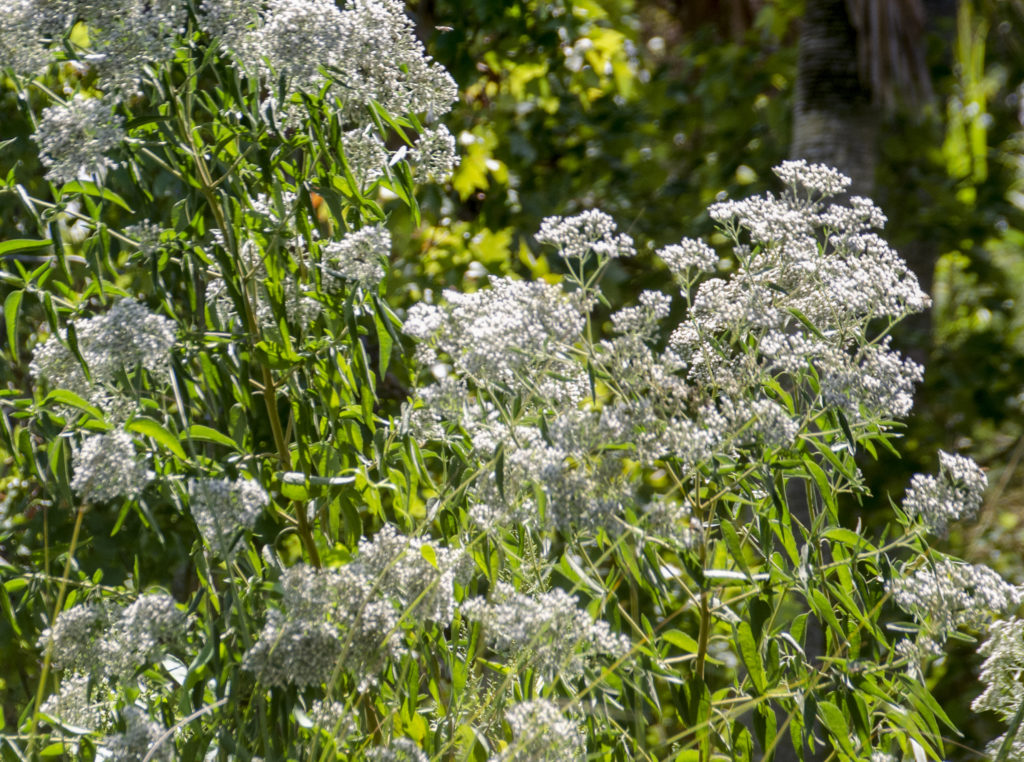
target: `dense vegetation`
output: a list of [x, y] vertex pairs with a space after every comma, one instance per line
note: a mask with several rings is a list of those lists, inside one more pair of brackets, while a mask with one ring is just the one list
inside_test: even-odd
[[513, 3], [374, 0], [118, 0], [18, 0], [0, 21], [5, 80], [0, 288], [4, 320], [0, 366], [0, 549], [4, 759], [763, 759], [1021, 759], [1024, 568], [1013, 553], [1022, 531], [1015, 501], [1022, 421], [1020, 120], [1020, 6], [962, 2], [917, 41], [932, 95], [900, 93], [899, 76], [873, 81], [882, 130], [872, 201], [849, 193], [850, 178], [828, 166], [785, 160], [790, 151], [801, 20], [814, 2], [736, 3], [730, 17], [689, 4], [603, 0]]

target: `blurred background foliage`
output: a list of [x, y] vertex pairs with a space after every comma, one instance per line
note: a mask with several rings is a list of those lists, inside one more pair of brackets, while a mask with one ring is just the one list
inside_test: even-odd
[[[890, 217], [887, 239], [909, 259], [936, 302], [930, 315], [897, 338], [926, 369], [914, 416], [903, 433], [901, 467], [861, 464], [875, 492], [874, 504], [848, 506], [850, 519], [883, 527], [888, 500], [899, 500], [911, 473], [934, 471], [937, 448], [974, 455], [990, 472], [990, 498], [977, 523], [953, 529], [947, 543], [966, 559], [988, 563], [1016, 582], [1024, 582], [1024, 215], [1024, 1], [1007, 0], [411, 0], [408, 8], [429, 51], [455, 76], [463, 96], [447, 122], [458, 139], [462, 162], [450, 185], [430, 187], [416, 221], [395, 205], [395, 248], [388, 290], [396, 307], [435, 297], [445, 287], [473, 290], [491, 273], [515, 273], [556, 280], [559, 265], [542, 255], [532, 237], [543, 217], [597, 207], [611, 213], [648, 254], [622, 264], [605, 280], [612, 301], [629, 301], [644, 288], [663, 288], [668, 276], [652, 250], [686, 236], [708, 235], [719, 244], [704, 208], [723, 193], [736, 198], [776, 188], [769, 168], [792, 155], [802, 27], [810, 13], [898, 13], [921, 14], [924, 34], [906, 37], [882, 26], [883, 42], [907, 48], [923, 68], [927, 87], [901, 90], [898, 68], [861, 74], [879, 125], [875, 150], [873, 196]], [[0, 146], [0, 253], [6, 273], [32, 267], [32, 256], [7, 242], [36, 235], [24, 229], [17, 183], [39, 198], [48, 197], [28, 124], [19, 120], [13, 87], [0, 91], [0, 117], [11, 140]], [[48, 519], [28, 475], [16, 473], [0, 451], [0, 557], [16, 565], [27, 536], [48, 533], [56, 544], [70, 529]], [[977, 659], [967, 645], [933, 672], [947, 711], [968, 733], [956, 743], [976, 749], [998, 731], [969, 711]], [[0, 387], [24, 387], [28, 358], [13, 356], [8, 336], [46, 323], [41, 313], [1, 330]], [[19, 636], [6, 621], [0, 627], [0, 675], [18, 675]], [[129, 526], [105, 547], [93, 549], [97, 568], [122, 569], [122, 544], [137, 542]], [[161, 563], [181, 555], [146, 534], [153, 569], [177, 575]], [[171, 207], [176, 197], [172, 180], [154, 176], [150, 192]], [[3, 685], [8, 720], [23, 694], [18, 685]], [[78, 71], [53, 71], [53, 89]], [[977, 758], [951, 744], [951, 759]], [[76, 288], [74, 264], [63, 286]], [[55, 213], [52, 224], [68, 226], [68, 218]], [[0, 279], [0, 304], [9, 291]], [[126, 211], [123, 224], [138, 221]]]

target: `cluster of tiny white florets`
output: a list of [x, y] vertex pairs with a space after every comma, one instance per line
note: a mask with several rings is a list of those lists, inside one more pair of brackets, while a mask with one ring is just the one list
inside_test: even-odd
[[61, 681], [60, 690], [48, 698], [41, 708], [41, 712], [57, 720], [65, 727], [83, 729], [94, 731], [100, 730], [110, 723], [109, 706], [104, 702], [93, 700], [90, 675], [83, 673], [70, 673], [65, 675]]
[[112, 112], [111, 102], [104, 98], [92, 98], [77, 93], [68, 103], [50, 106], [44, 109], [33, 138], [39, 146], [41, 162], [48, 168], [46, 179], [58, 184], [81, 178], [88, 180], [103, 176], [108, 169], [119, 165], [107, 155], [118, 147], [125, 138], [122, 118]]
[[685, 238], [680, 243], [667, 246], [657, 251], [657, 255], [663, 260], [674, 275], [680, 278], [688, 278], [691, 274], [691, 269], [710, 273], [716, 270], [719, 258], [716, 252], [702, 240]]
[[229, 3], [203, 2], [201, 21], [206, 31], [231, 51], [239, 62], [251, 73], [288, 80], [290, 91], [317, 93], [330, 81], [339, 83], [336, 95], [344, 101], [348, 116], [358, 116], [361, 109], [376, 101], [392, 114], [429, 113], [440, 115], [447, 112], [457, 96], [457, 86], [445, 70], [426, 55], [400, 2], [396, 0], [352, 0], [342, 9], [331, 0], [235, 0]]
[[972, 565], [943, 558], [934, 564], [923, 567], [907, 576], [898, 577], [887, 583], [887, 588], [896, 604], [923, 625], [919, 639], [941, 644], [945, 642], [947, 636], [961, 626], [978, 629], [987, 625], [995, 614], [1015, 610], [1024, 600], [1024, 588], [1009, 584], [995, 571], [985, 565]]
[[391, 250], [391, 238], [388, 229], [377, 224], [347, 233], [339, 240], [328, 243], [323, 247], [321, 268], [324, 275], [324, 289], [328, 291], [336, 290], [340, 285], [340, 281], [353, 281], [366, 288], [370, 288], [378, 284], [385, 274], [382, 262], [386, 262]]
[[116, 413], [122, 402], [109, 390], [121, 372], [131, 373], [138, 367], [144, 368], [158, 381], [169, 379], [170, 367], [170, 352], [176, 341], [176, 326], [173, 321], [152, 313], [142, 304], [130, 299], [121, 299], [105, 314], [72, 321], [78, 351], [88, 370], [88, 377], [78, 360], [66, 344], [68, 337], [67, 331], [51, 336], [34, 350], [30, 369], [33, 375], [53, 388], [68, 389], [110, 413]]
[[773, 170], [787, 188], [795, 192], [802, 190], [818, 196], [829, 197], [838, 195], [846, 191], [852, 182], [850, 178], [836, 169], [820, 164], [808, 164], [806, 160], [800, 160], [784, 161]]
[[233, 544], [240, 532], [251, 530], [260, 514], [270, 501], [268, 495], [257, 482], [249, 479], [240, 479], [233, 482], [221, 479], [195, 479], [190, 482], [190, 494], [189, 507], [202, 536], [210, 548], [224, 559], [233, 557], [235, 550]]
[[10, 0], [2, 15], [0, 13], [0, 62], [9, 67], [17, 74], [34, 74], [40, 71], [52, 60], [52, 56], [40, 34], [40, 21], [36, 0]]
[[409, 157], [410, 163], [415, 167], [416, 179], [422, 182], [445, 182], [450, 178], [459, 161], [455, 139], [446, 126], [439, 125], [434, 128], [427, 128], [420, 135]]
[[563, 715], [558, 705], [546, 698], [518, 703], [506, 711], [506, 718], [512, 730], [513, 741], [503, 753], [492, 758], [493, 762], [575, 762], [585, 758], [585, 746], [583, 737], [577, 725]]
[[128, 498], [136, 498], [153, 477], [144, 458], [138, 455], [131, 436], [123, 431], [86, 436], [82, 442], [72, 447], [72, 465], [73, 475], [71, 487], [85, 503], [98, 503], [109, 501], [121, 496]]
[[989, 629], [987, 641], [979, 648], [978, 654], [985, 657], [978, 679], [985, 685], [985, 690], [971, 703], [974, 712], [993, 711], [1006, 723], [1013, 718], [1024, 699], [1024, 620], [1015, 617], [1007, 620], [993, 622]]
[[[184, 30], [188, 8], [178, 0], [112, 0], [108, 2], [83, 2], [79, 0], [14, 0], [12, 9], [5, 8], [5, 20], [0, 23], [0, 50], [14, 54], [2, 60], [20, 74], [37, 75], [45, 66], [70, 52], [83, 65], [96, 68], [101, 76], [97, 84], [106, 93], [125, 95], [134, 93], [148, 63], [166, 60], [173, 52], [177, 39]], [[71, 45], [64, 49], [58, 44], [79, 22], [88, 29], [88, 46], [82, 50]]]
[[44, 631], [39, 640], [40, 648], [52, 648], [52, 662], [55, 667], [85, 674], [123, 678], [129, 677], [139, 668], [159, 659], [167, 647], [182, 641], [188, 626], [188, 618], [168, 594], [152, 593], [140, 596], [135, 602], [124, 608], [107, 603], [78, 605], [59, 614], [52, 627]]
[[329, 682], [339, 669], [349, 673], [364, 690], [376, 682], [377, 672], [388, 657], [400, 657], [408, 652], [403, 643], [402, 617], [410, 624], [427, 620], [449, 625], [455, 612], [454, 584], [464, 578], [467, 557], [462, 551], [443, 547], [432, 541], [404, 536], [388, 524], [371, 540], [361, 539], [356, 560], [338, 569], [315, 570], [301, 563], [292, 567], [283, 574], [281, 608], [271, 610], [257, 643], [245, 654], [242, 666], [268, 685], [290, 685], [305, 686]]
[[616, 224], [610, 216], [599, 210], [588, 210], [572, 217], [551, 216], [544, 219], [536, 236], [537, 241], [556, 247], [563, 258], [582, 258], [592, 253], [600, 257], [615, 258], [635, 256], [636, 252], [631, 236], [618, 233]]
[[164, 229], [159, 225], [148, 220], [144, 220], [136, 224], [124, 227], [123, 234], [133, 240], [137, 251], [144, 256], [149, 257], [155, 255], [160, 250], [161, 238]]
[[937, 476], [918, 474], [913, 476], [901, 506], [910, 519], [918, 519], [928, 531], [934, 534], [942, 534], [951, 521], [973, 517], [981, 506], [987, 483], [986, 475], [971, 458], [940, 451], [940, 470]]
[[429, 758], [411, 739], [402, 738], [394, 740], [385, 747], [378, 747], [368, 750], [365, 757], [368, 762], [428, 762]]
[[556, 286], [541, 282], [518, 281], [507, 278], [494, 278], [490, 289], [467, 294], [449, 290], [444, 293], [447, 304], [443, 307], [421, 303], [411, 307], [404, 329], [407, 334], [419, 340], [424, 347], [433, 347], [448, 355], [457, 371], [481, 384], [511, 386], [525, 378], [527, 369], [550, 364], [580, 337], [585, 321], [577, 303]]
[[388, 153], [385, 145], [373, 125], [368, 125], [347, 131], [342, 136], [342, 146], [345, 160], [356, 181], [361, 185], [372, 183], [384, 175], [384, 169], [388, 163]]
[[166, 729], [163, 725], [150, 719], [141, 709], [135, 706], [127, 706], [122, 712], [125, 725], [125, 732], [111, 735], [103, 739], [102, 745], [106, 754], [105, 758], [117, 762], [137, 762], [143, 759], [156, 760], [160, 762], [170, 762], [174, 756], [173, 736], [165, 737]]
[[510, 658], [522, 659], [550, 679], [560, 675], [565, 679], [577, 678], [589, 662], [600, 655], [615, 659], [623, 657], [630, 649], [629, 637], [613, 634], [605, 621], [592, 619], [586, 612], [580, 609], [576, 598], [559, 589], [533, 596], [519, 593], [508, 583], [498, 582], [489, 600], [482, 598], [470, 599], [462, 604], [461, 611], [468, 620], [481, 622], [484, 637], [490, 645]]
[[639, 296], [640, 305], [636, 307], [629, 307], [621, 309], [612, 315], [612, 322], [616, 331], [620, 333], [631, 333], [636, 334], [643, 338], [653, 338], [661, 323], [669, 315], [671, 304], [671, 298], [665, 293], [654, 291], [643, 291]]

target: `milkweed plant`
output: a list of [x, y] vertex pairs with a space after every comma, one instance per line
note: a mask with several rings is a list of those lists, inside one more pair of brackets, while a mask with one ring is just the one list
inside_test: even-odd
[[[401, 308], [389, 222], [396, 208], [416, 223], [420, 185], [445, 181], [457, 163], [456, 141], [441, 120], [459, 95], [450, 75], [426, 55], [399, 0], [66, 0], [10, 0], [0, 18], [1, 59], [45, 176], [29, 188], [10, 167], [2, 190], [19, 204], [21, 238], [2, 243], [6, 338], [0, 443], [6, 463], [2, 608], [28, 699], [5, 718], [2, 759], [163, 760], [765, 760], [783, 745], [805, 760], [939, 760], [957, 728], [931, 695], [924, 675], [952, 640], [978, 641], [983, 659], [976, 710], [996, 713], [1009, 730], [987, 750], [994, 759], [1022, 759], [1024, 588], [934, 549], [929, 542], [979, 509], [987, 478], [968, 457], [938, 452], [935, 474], [915, 476], [881, 534], [848, 517], [868, 492], [855, 457], [889, 458], [923, 370], [891, 345], [892, 327], [930, 304], [914, 276], [878, 233], [886, 218], [869, 199], [845, 196], [850, 181], [834, 169], [795, 161], [778, 166], [779, 193], [711, 205], [724, 245], [687, 239], [658, 251], [667, 286], [624, 306], [608, 302], [601, 278], [638, 249], [601, 210], [545, 219], [534, 238], [558, 263], [559, 276], [534, 281], [495, 276], [475, 292], [446, 291]], [[142, 548], [160, 550], [161, 568], [147, 565]]]

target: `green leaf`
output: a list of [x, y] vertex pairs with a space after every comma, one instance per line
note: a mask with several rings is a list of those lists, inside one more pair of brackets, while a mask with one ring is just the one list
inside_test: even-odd
[[134, 211], [121, 196], [106, 188], [101, 188], [91, 181], [83, 181], [75, 180], [64, 184], [59, 192], [61, 196], [67, 193], [79, 193], [91, 196], [98, 197], [111, 202], [121, 207], [130, 213], [134, 213]]
[[754, 639], [750, 624], [744, 621], [737, 626], [736, 631], [741, 657], [747, 669], [755, 688], [759, 694], [763, 694], [766, 686], [765, 675], [758, 647]]
[[238, 452], [239, 448], [234, 440], [213, 428], [199, 424], [192, 424], [185, 432], [185, 437], [196, 440], [212, 442], [226, 446]]
[[686, 633], [676, 629], [672, 629], [662, 634], [661, 638], [665, 641], [688, 653], [696, 654], [699, 649], [699, 644], [695, 639]]
[[857, 549], [861, 549], [871, 551], [875, 550], [874, 545], [861, 535], [847, 528], [835, 527], [829, 529], [824, 532], [824, 537], [829, 539]]
[[856, 754], [849, 740], [850, 732], [849, 726], [843, 713], [836, 704], [826, 700], [821, 700], [818, 705], [818, 716], [843, 751], [854, 757]]
[[383, 322], [378, 311], [374, 310], [373, 314], [375, 326], [379, 344], [378, 360], [380, 380], [383, 380], [386, 375], [392, 352], [393, 341], [390, 333], [387, 327]]
[[21, 253], [27, 251], [32, 251], [44, 248], [48, 248], [52, 246], [53, 242], [47, 239], [12, 239], [0, 242], [0, 255], [5, 255]]
[[12, 356], [16, 361], [18, 357], [17, 336], [17, 322], [19, 310], [23, 297], [24, 291], [20, 290], [10, 292], [5, 300], [4, 305], [4, 316], [6, 327], [6, 332], [8, 344]]
[[138, 433], [150, 437], [170, 451], [181, 460], [187, 462], [188, 458], [177, 437], [155, 420], [141, 417], [130, 422], [124, 427], [128, 431]]
[[65, 389], [55, 389], [49, 393], [43, 401], [43, 405], [53, 402], [71, 407], [88, 413], [100, 421], [104, 421], [104, 415], [100, 410], [82, 398], [70, 391]]

